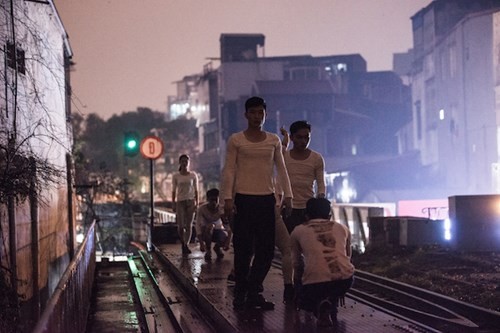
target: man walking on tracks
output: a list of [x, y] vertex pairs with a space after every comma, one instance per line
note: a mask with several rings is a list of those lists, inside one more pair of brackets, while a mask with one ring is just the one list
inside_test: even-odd
[[280, 184], [284, 192], [284, 205], [287, 211], [291, 211], [291, 203], [292, 195], [290, 183], [283, 159], [281, 141], [277, 135], [263, 130], [266, 114], [266, 103], [261, 97], [250, 97], [245, 104], [245, 116], [247, 120], [247, 129], [234, 134], [228, 139], [225, 164], [222, 176], [222, 192], [225, 200], [224, 211], [227, 218], [232, 221], [234, 254], [235, 285], [233, 306], [237, 311], [246, 308], [259, 308], [265, 310], [274, 310], [274, 303], [267, 301], [262, 295], [262, 284], [270, 268], [274, 254], [275, 238], [275, 190], [273, 178], [275, 167]]

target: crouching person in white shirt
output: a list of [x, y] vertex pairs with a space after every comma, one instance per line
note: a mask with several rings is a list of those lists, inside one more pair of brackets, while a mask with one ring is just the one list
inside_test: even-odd
[[200, 242], [200, 250], [205, 253], [205, 260], [211, 260], [212, 257], [211, 246], [214, 242], [214, 250], [218, 259], [222, 259], [224, 255], [222, 248], [227, 250], [229, 246], [229, 235], [221, 220], [222, 212], [219, 206], [219, 190], [215, 188], [208, 190], [206, 194], [207, 202], [199, 206], [196, 217], [196, 227], [197, 237]]
[[291, 235], [292, 260], [294, 268], [294, 282], [298, 290], [297, 301], [298, 308], [314, 313], [317, 319], [317, 326], [331, 326], [336, 319], [338, 300], [343, 297], [353, 284], [354, 267], [350, 260], [351, 254], [350, 232], [347, 227], [330, 219], [331, 215], [331, 202], [324, 198], [312, 198], [307, 201], [306, 208], [307, 221], [295, 227]]

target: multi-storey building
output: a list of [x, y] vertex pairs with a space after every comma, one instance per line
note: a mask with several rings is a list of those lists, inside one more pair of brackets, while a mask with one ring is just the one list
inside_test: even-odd
[[206, 66], [203, 74], [186, 77], [178, 83], [178, 96], [171, 99], [170, 108], [172, 114], [183, 106], [199, 118], [200, 134], [200, 154], [197, 161], [199, 170], [204, 173], [204, 179], [216, 184], [223, 164], [225, 143], [229, 135], [245, 128], [244, 101], [252, 95], [259, 95], [265, 98], [268, 104], [268, 111], [265, 129], [278, 134], [281, 126], [287, 128], [295, 120], [308, 120], [312, 125], [313, 130], [311, 148], [321, 152], [325, 158], [327, 171], [331, 179], [329, 196], [334, 197], [336, 191], [332, 187], [346, 182], [346, 176], [357, 181], [360, 196], [380, 186], [388, 186], [385, 182], [372, 176], [375, 169], [395, 177], [384, 165], [393, 165], [398, 155], [396, 132], [410, 117], [409, 100], [409, 90], [402, 82], [399, 76], [392, 72], [367, 72], [365, 60], [358, 54], [315, 57], [308, 55], [273, 57], [264, 57], [265, 36], [261, 34], [222, 34], [220, 38], [221, 51], [219, 67]]
[[422, 167], [421, 180], [429, 188], [439, 189], [442, 197], [464, 194], [483, 194], [498, 193], [500, 189], [500, 115], [500, 92], [500, 2], [484, 0], [470, 1], [461, 0], [445, 1], [438, 0], [431, 3], [412, 17], [414, 58], [411, 78], [413, 123], [403, 149], [419, 151]]

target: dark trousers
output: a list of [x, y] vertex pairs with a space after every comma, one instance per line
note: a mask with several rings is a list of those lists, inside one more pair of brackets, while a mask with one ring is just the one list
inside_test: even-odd
[[274, 256], [275, 238], [275, 199], [274, 194], [259, 196], [261, 195], [248, 195], [236, 194], [234, 202], [236, 209], [236, 213], [234, 217], [233, 229], [234, 262], [235, 284], [235, 294], [243, 294], [247, 292], [254, 295], [258, 293], [269, 270]]
[[344, 280], [340, 280], [302, 285], [299, 292], [299, 308], [315, 313], [317, 315], [318, 307], [321, 301], [327, 299], [334, 305], [334, 312], [339, 298], [344, 296], [351, 287], [353, 283], [353, 277]]
[[291, 215], [287, 217], [283, 216], [283, 219], [289, 233], [290, 234], [296, 226], [301, 224], [305, 222], [306, 220], [306, 209], [292, 209]]

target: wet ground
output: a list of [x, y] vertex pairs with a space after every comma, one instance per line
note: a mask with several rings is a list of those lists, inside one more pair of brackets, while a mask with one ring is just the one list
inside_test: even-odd
[[133, 288], [127, 261], [109, 261], [105, 260], [97, 263], [91, 309], [89, 314], [86, 333], [104, 333], [127, 332], [145, 332], [145, 330], [141, 330], [139, 318], [142, 313]]

